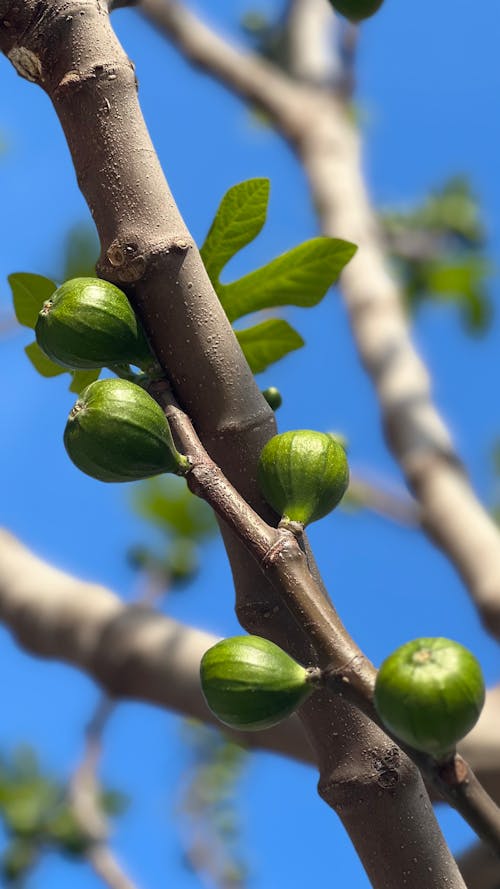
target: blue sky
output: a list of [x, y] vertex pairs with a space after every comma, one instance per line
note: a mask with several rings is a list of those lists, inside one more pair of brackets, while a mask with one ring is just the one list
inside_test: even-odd
[[[362, 27], [357, 90], [366, 144], [365, 165], [372, 194], [379, 205], [411, 202], [454, 173], [467, 173], [480, 199], [489, 230], [491, 259], [498, 265], [500, 238], [500, 185], [498, 170], [500, 68], [497, 63], [498, 1], [432, 0], [388, 0], [381, 13]], [[201, 242], [223, 192], [237, 180], [268, 175], [272, 183], [269, 222], [259, 238], [231, 267], [236, 276], [315, 234], [316, 226], [304, 181], [295, 159], [271, 131], [257, 127], [240, 103], [187, 66], [135, 12], [125, 9], [113, 15], [119, 35], [137, 68], [143, 110], [178, 204], [197, 241]], [[25, 332], [20, 331], [1, 342], [4, 366], [8, 371], [2, 394], [1, 522], [42, 555], [73, 573], [102, 582], [129, 598], [134, 580], [124, 556], [127, 546], [145, 537], [148, 529], [129, 511], [130, 487], [101, 485], [76, 472], [61, 446], [65, 418], [74, 400], [61, 379], [46, 381], [37, 377], [24, 356]], [[447, 635], [469, 646], [480, 659], [489, 683], [499, 679], [497, 647], [484, 634], [456, 574], [422, 536], [368, 514], [336, 514], [311, 528], [311, 539], [335, 603], [354, 637], [376, 663], [399, 644], [418, 635]], [[9, 150], [0, 160], [3, 221], [0, 243], [0, 314], [10, 310], [6, 275], [18, 270], [57, 275], [68, 226], [88, 218], [60, 128], [44, 93], [23, 80], [0, 58], [0, 126]], [[155, 889], [168, 881], [180, 889], [196, 887], [198, 880], [182, 867], [172, 803], [186, 759], [176, 719], [150, 707], [131, 703], [122, 705], [107, 731], [102, 773], [106, 781], [129, 793], [134, 803], [118, 824], [114, 845], [142, 889]], [[249, 889], [272, 889], [322, 880], [335, 859], [334, 885], [365, 889], [369, 884], [334, 815], [316, 797], [314, 771], [267, 755], [254, 756], [243, 784], [245, 839], [252, 877]], [[383, 443], [371, 387], [359, 366], [338, 292], [333, 291], [318, 308], [286, 315], [307, 340], [307, 346], [261, 376], [262, 386], [279, 385], [285, 402], [278, 416], [280, 428], [340, 429], [348, 435], [352, 464], [398, 482], [401, 477]], [[449, 424], [481, 496], [491, 502], [494, 482], [489, 454], [500, 427], [494, 396], [499, 338], [498, 317], [483, 340], [466, 338], [454, 310], [432, 307], [419, 312], [413, 335], [433, 374], [436, 399]], [[0, 684], [0, 749], [30, 739], [46, 765], [62, 776], [69, 774], [81, 751], [83, 728], [98, 694], [91, 682], [71, 669], [29, 659], [1, 630], [2, 661], [8, 681]], [[219, 545], [213, 544], [194, 587], [166, 605], [174, 616], [221, 634], [236, 633], [229, 573]], [[33, 877], [30, 886], [97, 888], [101, 884], [86, 870], [50, 856]], [[252, 6], [271, 12], [279, 3], [220, 0], [209, 13], [229, 33], [237, 33], [237, 18]], [[463, 846], [472, 834], [453, 813], [444, 812], [441, 819], [454, 849]], [[498, 279], [492, 276], [491, 295], [498, 305]], [[211, 5], [199, 0], [198, 9], [206, 14]]]

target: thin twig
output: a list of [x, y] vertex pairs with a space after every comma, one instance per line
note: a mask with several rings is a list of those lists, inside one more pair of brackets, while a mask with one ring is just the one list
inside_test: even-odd
[[100, 787], [97, 777], [97, 773], [102, 745], [102, 735], [105, 727], [116, 707], [115, 703], [107, 696], [102, 696], [87, 728], [85, 751], [81, 763], [75, 771], [69, 786], [69, 798], [73, 812], [80, 827], [88, 838], [89, 843], [85, 851], [85, 858], [96, 873], [110, 889], [137, 889], [136, 884], [131, 881], [109, 846], [107, 820], [104, 815], [100, 801]]
[[[69, 784], [69, 796], [73, 811], [81, 828], [91, 841], [84, 855], [95, 871], [111, 889], [136, 889], [107, 843], [108, 829], [100, 800], [100, 786], [97, 775], [102, 749], [102, 739], [104, 730], [117, 707], [116, 701], [104, 693], [100, 698], [85, 733], [86, 739], [84, 755]], [[153, 609], [157, 601], [166, 591], [165, 577], [160, 583], [156, 577], [149, 577], [136, 603]]]

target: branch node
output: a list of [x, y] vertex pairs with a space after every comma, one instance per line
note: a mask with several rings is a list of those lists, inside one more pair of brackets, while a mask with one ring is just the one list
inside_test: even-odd
[[290, 549], [290, 544], [296, 544], [296, 538], [290, 530], [279, 527], [277, 540], [270, 546], [261, 558], [261, 567], [264, 571], [275, 564], [281, 555]]
[[145, 258], [140, 251], [137, 243], [131, 242], [123, 243], [116, 238], [110, 245], [106, 251], [106, 259], [113, 270], [113, 276], [124, 283], [131, 283], [136, 282], [143, 277], [146, 267], [146, 262]]
[[15, 46], [6, 54], [20, 76], [34, 83], [39, 83], [42, 79], [42, 66], [40, 58], [32, 51], [25, 47]]

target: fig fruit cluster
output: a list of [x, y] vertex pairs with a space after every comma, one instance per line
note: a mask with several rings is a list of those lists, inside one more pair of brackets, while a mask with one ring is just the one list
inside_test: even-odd
[[377, 675], [374, 699], [376, 709], [382, 721], [392, 734], [413, 748], [427, 753], [438, 759], [444, 759], [453, 754], [456, 744], [470, 731], [477, 721], [484, 703], [485, 689], [480, 665], [470, 651], [455, 641], [439, 637], [415, 639], [400, 647], [383, 662]]
[[[107, 379], [92, 383], [82, 392], [69, 415], [64, 434], [65, 447], [73, 463], [86, 474], [104, 482], [124, 482], [142, 479], [166, 472], [184, 474], [189, 468], [189, 461], [176, 450], [167, 420], [161, 407], [140, 385], [125, 379]], [[42, 307], [35, 329], [38, 344], [49, 358], [62, 366], [73, 370], [130, 365], [141, 367], [150, 365], [153, 359], [141, 327], [125, 294], [111, 283], [95, 278], [77, 278], [65, 282]]]
[[221, 641], [207, 651], [201, 660], [200, 673], [202, 690], [209, 708], [220, 721], [230, 727], [243, 730], [259, 730], [271, 727], [291, 715], [307, 698], [314, 689], [313, 673], [299, 664], [275, 644], [261, 637], [249, 635], [229, 638]]
[[337, 506], [346, 491], [350, 479], [346, 453], [340, 442], [330, 435], [310, 430], [297, 430], [276, 435], [268, 441], [261, 453], [258, 466], [258, 483], [261, 491], [267, 501], [282, 518], [283, 525], [292, 522], [304, 526], [325, 516]]

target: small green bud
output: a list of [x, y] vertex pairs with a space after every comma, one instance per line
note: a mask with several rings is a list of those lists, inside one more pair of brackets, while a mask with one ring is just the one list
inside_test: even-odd
[[202, 658], [200, 669], [202, 689], [208, 706], [221, 722], [233, 728], [244, 730], [260, 730], [276, 724], [290, 715], [309, 695], [313, 689], [313, 672], [301, 666], [275, 644], [263, 638], [249, 635], [235, 637], [223, 640], [208, 650]]
[[263, 391], [262, 389], [262, 394], [265, 399], [273, 411], [277, 411], [282, 404], [282, 397], [280, 391], [275, 387], [269, 387]]
[[399, 648], [384, 661], [377, 675], [374, 699], [376, 709], [383, 723], [397, 737], [412, 747], [430, 754], [436, 758], [441, 759], [451, 754], [457, 742], [469, 732], [479, 718], [484, 702], [485, 688], [480, 666], [470, 651], [458, 643], [444, 638], [421, 638], [407, 643]]

